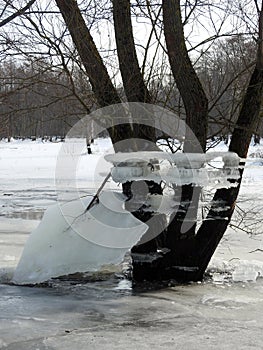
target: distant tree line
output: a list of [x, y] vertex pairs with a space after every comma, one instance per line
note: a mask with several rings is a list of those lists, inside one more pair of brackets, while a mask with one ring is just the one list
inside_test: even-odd
[[[63, 67], [54, 65], [48, 60], [42, 59], [23, 61], [12, 58], [0, 63], [0, 137], [40, 137], [65, 136], [70, 128], [80, 119], [96, 107], [95, 98], [85, 72], [80, 67], [70, 70]], [[232, 131], [236, 121], [247, 82], [253, 68], [253, 55], [255, 55], [255, 43], [244, 38], [244, 36], [237, 35], [230, 38], [218, 40], [217, 44], [202, 54], [196, 62], [196, 69], [200, 79], [209, 98], [208, 136], [212, 139], [219, 138], [227, 140]], [[159, 66], [159, 75], [149, 81], [149, 90], [153, 98], [153, 102], [173, 110], [184, 120], [185, 112], [181, 97], [171, 74], [165, 74], [164, 66]], [[263, 136], [263, 124], [261, 118], [255, 131], [255, 141]], [[119, 93], [124, 95], [123, 88], [119, 87]]]
[[0, 65], [0, 137], [28, 137], [65, 136], [67, 132], [80, 118], [89, 113], [88, 105], [93, 104], [89, 97], [91, 94], [89, 84], [81, 76], [81, 71], [75, 73], [74, 87], [71, 80], [66, 72], [51, 66], [44, 61], [37, 61], [33, 63], [24, 62], [20, 63], [15, 60], [10, 60], [1, 64]]

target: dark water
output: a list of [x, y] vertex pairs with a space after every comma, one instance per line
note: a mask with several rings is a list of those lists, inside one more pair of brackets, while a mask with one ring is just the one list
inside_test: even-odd
[[254, 285], [216, 285], [209, 282], [201, 284], [181, 285], [154, 290], [131, 290], [127, 281], [109, 275], [101, 280], [92, 282], [56, 280], [44, 287], [24, 287], [5, 285], [0, 285], [0, 327], [1, 331], [0, 340], [3, 349], [119, 349], [123, 348], [132, 349], [137, 346], [143, 349], [159, 348], [174, 349], [262, 349], [262, 333], [263, 319], [262, 314], [263, 300], [262, 296], [263, 286], [261, 282]]

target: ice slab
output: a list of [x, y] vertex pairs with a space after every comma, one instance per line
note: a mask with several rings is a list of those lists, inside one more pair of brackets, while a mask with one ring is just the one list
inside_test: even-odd
[[[232, 187], [238, 184], [231, 180], [238, 180], [240, 176], [239, 170], [238, 170], [240, 159], [236, 153], [230, 152], [210, 152], [206, 154], [202, 153], [177, 153], [173, 154], [166, 152], [150, 152], [136, 152], [109, 154], [105, 156], [105, 160], [112, 163], [114, 166], [111, 170], [112, 179], [118, 183], [124, 183], [128, 181], [145, 180], [159, 182], [164, 181], [170, 183], [174, 183], [180, 186], [190, 184], [203, 187], [212, 185], [215, 188]], [[218, 158], [221, 158], [223, 168], [209, 167], [208, 163]], [[163, 165], [162, 161], [166, 161], [166, 165]], [[167, 167], [167, 160], [169, 165]]]
[[190, 169], [196, 168], [198, 169], [202, 167], [204, 163], [209, 162], [218, 157], [222, 158], [223, 162], [229, 166], [233, 166], [234, 167], [238, 166], [240, 159], [236, 153], [232, 152], [220, 152], [198, 153], [172, 153], [157, 151], [144, 151], [140, 152], [120, 152], [118, 153], [105, 155], [105, 160], [114, 164], [117, 165], [124, 162], [127, 163], [131, 163], [150, 162], [154, 160], [160, 161], [161, 160], [167, 160], [175, 164], [179, 167], [192, 168]]
[[124, 198], [121, 193], [107, 192], [102, 192], [99, 203], [95, 205], [87, 212], [84, 211], [91, 199], [79, 200], [66, 203], [53, 205], [47, 209], [42, 220], [39, 225], [31, 234], [26, 243], [20, 260], [14, 274], [13, 282], [17, 284], [33, 284], [43, 282], [53, 278], [78, 272], [97, 271], [101, 269], [104, 265], [121, 263], [127, 251], [138, 242], [141, 237], [146, 231], [148, 226], [135, 218], [135, 217], [123, 208]]

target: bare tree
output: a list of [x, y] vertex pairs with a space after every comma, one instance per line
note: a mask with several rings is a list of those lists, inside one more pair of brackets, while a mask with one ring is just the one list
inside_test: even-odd
[[[197, 65], [203, 55], [220, 35], [231, 36], [234, 32], [238, 33], [238, 25], [230, 32], [221, 34], [229, 12], [229, 2], [216, 2], [213, 6], [202, 1], [195, 1], [192, 5], [188, 0], [184, 3], [178, 0], [160, 1], [139, 1], [133, 2], [125, 0], [105, 2], [108, 6], [106, 11], [95, 1], [88, 2], [95, 7], [85, 6], [86, 2], [79, 3], [74, 0], [56, 0], [57, 7], [62, 15], [68, 31], [61, 29], [61, 35], [55, 37], [51, 42], [43, 27], [39, 33], [31, 18], [25, 18], [31, 14], [24, 14], [24, 18], [34, 29], [43, 46], [48, 48], [47, 57], [49, 52], [55, 49], [62, 62], [65, 52], [61, 51], [61, 45], [66, 42], [69, 46], [68, 32], [76, 49], [70, 52], [76, 53], [75, 58], [85, 70], [91, 86], [96, 107], [109, 106], [123, 101], [148, 102], [154, 103], [153, 94], [150, 89], [150, 82], [158, 81], [157, 87], [169, 85], [169, 98], [174, 99], [185, 118], [186, 122], [195, 134], [198, 142], [192, 145], [187, 134], [184, 146], [184, 152], [198, 152], [199, 143], [205, 152], [206, 146], [209, 106], [209, 97], [198, 75]], [[168, 248], [168, 253], [153, 262], [138, 262], [133, 258], [133, 271], [135, 280], [172, 278], [186, 280], [201, 280], [206, 268], [231, 219], [238, 194], [243, 172], [240, 169], [240, 179], [235, 188], [217, 190], [206, 218], [198, 229], [196, 224], [184, 234], [181, 234], [181, 225], [187, 212], [182, 209], [192, 207], [191, 220], [196, 221], [200, 190], [195, 192], [192, 185], [182, 187], [181, 210], [172, 219], [167, 229], [160, 234], [161, 248]], [[232, 127], [233, 133], [229, 150], [235, 152], [242, 158], [246, 157], [251, 137], [257, 126], [263, 92], [262, 15], [263, 9], [257, 6], [259, 21], [259, 29], [253, 34], [258, 36], [256, 64], [249, 80], [240, 111]], [[111, 18], [110, 5], [112, 4], [116, 49], [119, 65], [114, 70], [119, 70], [123, 84], [124, 97], [114, 84], [107, 60], [103, 55], [103, 50], [99, 50], [92, 35], [92, 28], [97, 22], [97, 16]], [[141, 125], [133, 127], [127, 117], [127, 124], [107, 128], [114, 143], [129, 138], [139, 138], [156, 143], [156, 131]], [[205, 18], [209, 19], [215, 34], [196, 44], [190, 44], [190, 39], [196, 29], [195, 24]], [[132, 19], [133, 14], [146, 23], [150, 30], [148, 38], [141, 51], [134, 35], [134, 23]], [[147, 247], [142, 245], [142, 249], [145, 254], [156, 253], [156, 243], [150, 242]], [[214, 5], [222, 15], [222, 21], [219, 26], [214, 19], [212, 11]], [[164, 76], [158, 75], [158, 59], [162, 63]], [[152, 43], [154, 43], [154, 54], [148, 54]], [[219, 5], [226, 4], [225, 13]], [[156, 186], [153, 193], [158, 193], [158, 186]], [[128, 193], [130, 198], [137, 194]], [[130, 185], [126, 188], [126, 192], [130, 191]], [[186, 26], [191, 29], [186, 33]], [[198, 50], [200, 50], [198, 58], [193, 53], [197, 55]]]
[[[171, 278], [189, 280], [197, 280], [202, 278], [208, 263], [230, 221], [234, 208], [240, 185], [230, 189], [217, 190], [212, 203], [224, 203], [222, 210], [218, 213], [218, 204], [213, 204], [205, 220], [197, 232], [183, 236], [178, 232], [182, 218], [176, 215], [169, 225], [164, 246], [170, 249], [170, 252], [153, 264], [145, 263], [136, 264], [134, 260], [134, 279]], [[176, 83], [183, 100], [186, 114], [186, 122], [194, 132], [201, 146], [205, 151], [207, 134], [208, 108], [208, 101], [206, 95], [187, 52], [183, 28], [183, 21], [181, 15], [180, 0], [163, 1], [163, 21], [167, 50], [172, 72]], [[138, 63], [135, 51], [131, 25], [129, 1], [114, 2], [113, 7], [114, 19], [118, 53], [125, 92], [128, 99], [139, 101], [145, 100], [148, 94], [139, 71]], [[261, 103], [263, 82], [262, 75], [262, 9], [260, 13], [258, 51], [257, 62], [246, 92], [243, 104], [233, 134], [229, 150], [237, 153], [242, 158], [246, 156], [250, 140], [257, 123]], [[65, 1], [57, 0], [58, 5], [65, 19], [76, 45], [81, 38], [87, 46], [91, 46], [89, 53], [95, 52], [93, 41], [85, 28], [85, 36], [81, 34], [84, 29], [85, 24], [80, 18], [80, 13], [75, 2], [68, 1], [65, 6]], [[118, 102], [109, 83], [104, 85], [110, 86], [111, 96], [105, 92], [105, 87], [97, 88], [96, 82], [92, 82], [95, 94], [102, 105]], [[93, 66], [98, 65], [97, 76], [102, 77], [105, 67], [96, 52], [96, 58], [90, 57]], [[183, 189], [183, 200], [187, 199], [190, 206], [190, 198], [193, 194], [191, 186]], [[185, 142], [185, 151], [194, 151], [198, 148]], [[191, 205], [198, 206], [198, 196], [191, 201]], [[73, 23], [81, 23], [80, 27], [71, 28]], [[99, 85], [104, 80], [108, 81], [108, 75], [100, 79]], [[127, 68], [127, 55], [129, 55], [130, 64]], [[82, 56], [83, 49], [79, 46], [79, 52]], [[134, 79], [131, 84], [131, 74]], [[242, 178], [242, 169], [239, 174]], [[77, 13], [77, 17], [73, 18]]]

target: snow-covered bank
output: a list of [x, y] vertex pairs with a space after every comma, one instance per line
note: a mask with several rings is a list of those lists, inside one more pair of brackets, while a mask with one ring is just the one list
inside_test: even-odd
[[[55, 186], [56, 166], [58, 154], [65, 143], [59, 142], [43, 142], [40, 140], [35, 141], [27, 140], [14, 140], [8, 143], [0, 140], [0, 177], [5, 187], [12, 185], [16, 189], [38, 187], [42, 184], [49, 187]], [[80, 139], [75, 142], [82, 151], [79, 156], [78, 173], [75, 175], [81, 180], [94, 181], [94, 171], [99, 163], [103, 158], [102, 154], [112, 147], [111, 143], [109, 139], [97, 139], [92, 146], [93, 154], [89, 155], [87, 153], [86, 140]]]

